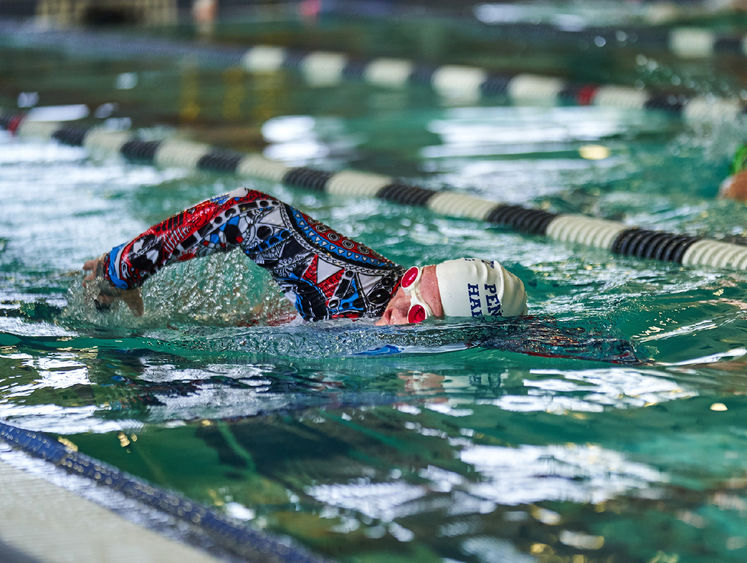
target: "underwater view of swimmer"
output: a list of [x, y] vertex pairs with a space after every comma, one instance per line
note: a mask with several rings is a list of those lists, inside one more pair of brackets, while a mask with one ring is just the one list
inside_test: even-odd
[[268, 271], [302, 319], [309, 321], [364, 318], [373, 319], [377, 325], [415, 324], [430, 318], [461, 317], [512, 317], [527, 314], [527, 295], [522, 281], [496, 261], [467, 258], [449, 260], [439, 264], [406, 269], [362, 244], [342, 235], [291, 206], [257, 190], [240, 188], [229, 193], [206, 200], [153, 226], [130, 241], [115, 247], [97, 259], [86, 261], [83, 267], [87, 274], [84, 281], [98, 309], [104, 310], [120, 299], [136, 315], [143, 315], [144, 307], [139, 289], [145, 280], [169, 264], [239, 248], [259, 266]]

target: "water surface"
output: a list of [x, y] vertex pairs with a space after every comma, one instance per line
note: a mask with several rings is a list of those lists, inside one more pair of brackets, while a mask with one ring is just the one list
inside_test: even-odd
[[[268, 530], [292, 536], [323, 555], [349, 560], [553, 561], [743, 561], [747, 555], [745, 478], [747, 442], [747, 292], [744, 275], [613, 256], [605, 251], [571, 246], [381, 201], [336, 198], [243, 178], [150, 167], [43, 141], [0, 134], [0, 416], [11, 424], [64, 436], [86, 453]], [[744, 237], [745, 205], [715, 198], [731, 153], [744, 135], [743, 123], [687, 125], [665, 114], [586, 107], [509, 107], [492, 104], [451, 105], [423, 91], [381, 91], [350, 82], [333, 89], [308, 87], [291, 73], [259, 78], [154, 62], [105, 62], [22, 50], [0, 60], [2, 106], [13, 106], [19, 91], [38, 89], [41, 104], [117, 102], [115, 117], [153, 137], [176, 134], [258, 152], [287, 163], [333, 170], [353, 168], [395, 175], [424, 186], [443, 186], [510, 203], [609, 218], [646, 227], [718, 237]], [[532, 318], [499, 323], [438, 322], [419, 327], [379, 329], [365, 323], [268, 325], [267, 317], [289, 310], [261, 270], [236, 253], [178, 265], [150, 280], [143, 289], [146, 313], [138, 319], [122, 308], [104, 315], [94, 310], [80, 286], [80, 265], [183, 207], [240, 185], [251, 185], [274, 194], [403, 264], [436, 262], [459, 255], [496, 257], [525, 280]], [[582, 159], [583, 146], [606, 146], [608, 159]]]

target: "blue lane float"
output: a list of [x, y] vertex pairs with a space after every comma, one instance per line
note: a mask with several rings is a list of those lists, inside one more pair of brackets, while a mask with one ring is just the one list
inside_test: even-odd
[[208, 535], [212, 541], [228, 552], [250, 561], [273, 562], [314, 563], [324, 560], [303, 549], [241, 524], [203, 505], [176, 493], [159, 488], [95, 459], [78, 452], [43, 434], [0, 422], [0, 439], [20, 450], [51, 463], [72, 474], [87, 478], [102, 486], [131, 498], [147, 506], [197, 528]]
[[130, 132], [49, 122], [26, 121], [23, 114], [0, 114], [0, 127], [22, 137], [37, 137], [100, 152], [117, 154], [129, 160], [161, 166], [235, 174], [339, 196], [380, 199], [405, 205], [421, 207], [445, 216], [474, 219], [529, 235], [543, 235], [555, 241], [602, 249], [618, 255], [672, 262], [688, 266], [703, 266], [738, 271], [747, 271], [747, 246], [700, 237], [641, 228], [620, 222], [574, 214], [561, 214], [488, 200], [448, 189], [436, 190], [404, 183], [393, 177], [351, 170], [332, 172], [305, 167], [291, 167], [258, 154], [247, 154], [180, 139], [145, 141]]

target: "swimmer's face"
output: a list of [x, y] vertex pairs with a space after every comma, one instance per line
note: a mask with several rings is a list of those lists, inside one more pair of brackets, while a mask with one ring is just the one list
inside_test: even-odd
[[[430, 308], [434, 317], [441, 318], [444, 316], [438, 284], [434, 265], [424, 266], [422, 272], [419, 289], [420, 296]], [[393, 325], [408, 324], [408, 314], [411, 304], [411, 297], [400, 287], [388, 304], [381, 318], [375, 322], [376, 325]]]

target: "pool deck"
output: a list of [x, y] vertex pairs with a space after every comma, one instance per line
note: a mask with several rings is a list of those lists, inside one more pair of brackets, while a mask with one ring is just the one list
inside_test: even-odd
[[202, 551], [163, 536], [129, 521], [111, 511], [31, 474], [0, 461], [0, 504], [3, 508], [3, 515], [0, 519], [0, 560], [6, 563], [56, 562], [98, 563], [120, 562], [157, 563], [176, 561], [180, 563], [213, 563], [219, 560]]

